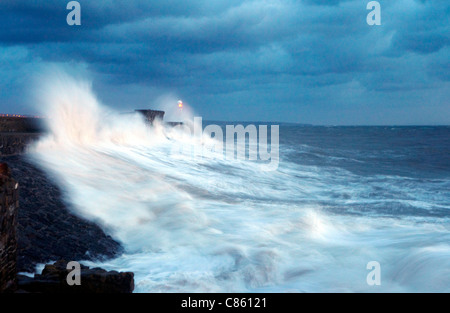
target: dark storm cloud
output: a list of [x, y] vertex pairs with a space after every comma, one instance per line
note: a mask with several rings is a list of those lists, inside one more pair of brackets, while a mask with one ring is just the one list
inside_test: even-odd
[[[357, 104], [369, 97], [381, 111], [386, 102], [394, 100], [392, 92], [400, 94], [397, 101], [415, 102], [417, 90], [442, 90], [449, 81], [449, 25], [450, 7], [447, 0], [423, 1], [408, 0], [382, 1], [382, 26], [369, 27], [366, 23], [366, 1], [357, 0], [327, 1], [323, 0], [241, 1], [209, 1], [201, 0], [179, 1], [118, 0], [79, 1], [82, 8], [82, 26], [70, 28], [66, 23], [66, 1], [18, 1], [3, 0], [0, 4], [0, 17], [3, 26], [0, 30], [0, 54], [9, 55], [14, 47], [23, 47], [26, 59], [7, 61], [27, 64], [33, 60], [37, 62], [81, 63], [102, 77], [102, 85], [126, 86], [132, 84], [167, 89], [194, 98], [199, 112], [209, 112], [207, 95], [224, 95], [218, 103], [227, 103], [235, 114], [235, 118], [249, 111], [242, 108], [242, 103], [252, 106], [266, 99], [262, 105], [269, 111], [269, 107], [286, 108], [291, 112], [277, 118], [294, 121], [307, 111], [311, 120], [325, 122], [319, 118], [324, 111], [332, 109], [338, 114], [340, 106], [326, 103], [347, 103], [354, 107], [344, 109], [361, 112]], [[332, 123], [357, 121], [357, 115], [349, 116], [347, 121], [337, 119]], [[437, 99], [440, 105], [436, 110], [446, 109], [446, 101]], [[293, 116], [291, 103], [303, 103], [302, 107], [294, 108]], [[17, 76], [8, 69], [3, 75]], [[370, 114], [367, 110], [367, 118], [360, 120], [370, 122]], [[237, 99], [241, 100], [236, 104], [228, 104]]]
[[189, 15], [195, 16], [220, 12], [239, 2], [234, 0], [211, 3], [198, 0], [181, 1], [173, 0], [159, 1], [137, 0], [132, 1], [126, 0], [111, 0], [81, 1], [83, 26], [79, 29], [67, 27], [66, 16], [68, 12], [66, 6], [69, 1], [65, 0], [47, 0], [43, 1], [21, 0], [3, 0], [0, 4], [0, 16], [7, 27], [0, 31], [1, 41], [6, 43], [25, 42], [43, 42], [60, 41], [65, 38], [73, 41], [98, 40], [98, 37], [92, 37], [92, 32], [105, 26], [130, 22], [147, 18], [174, 17]]

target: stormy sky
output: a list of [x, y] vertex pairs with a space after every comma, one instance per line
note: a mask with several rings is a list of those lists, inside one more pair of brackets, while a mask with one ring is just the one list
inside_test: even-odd
[[155, 107], [164, 102], [171, 102], [181, 98], [192, 107], [196, 115], [211, 120], [242, 121], [275, 121], [335, 125], [450, 124], [450, 2], [446, 0], [381, 0], [381, 26], [369, 26], [366, 22], [368, 0], [279, 0], [275, 1], [201, 0], [113, 0], [81, 0], [81, 26], [69, 26], [66, 22], [68, 0], [0, 0], [0, 113], [23, 113], [34, 114], [37, 110], [27, 95], [31, 82], [31, 78], [48, 66], [56, 64], [69, 72], [92, 81], [93, 87], [101, 102], [120, 111]]

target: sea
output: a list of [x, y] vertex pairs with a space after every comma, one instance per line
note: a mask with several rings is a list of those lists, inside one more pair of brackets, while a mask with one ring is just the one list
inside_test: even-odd
[[[279, 124], [278, 167], [272, 171], [261, 170], [262, 160], [230, 159], [220, 158], [218, 154], [196, 155], [181, 147], [205, 146], [212, 138], [197, 138], [185, 129], [156, 123], [150, 128], [137, 113], [125, 115], [99, 102], [88, 83], [66, 80], [43, 89], [41, 103], [47, 118], [48, 134], [28, 150], [28, 155], [32, 161], [57, 181], [74, 214], [96, 223], [124, 247], [124, 254], [106, 261], [81, 261], [90, 266], [98, 266], [108, 270], [129, 271], [135, 273], [135, 292], [450, 292], [450, 127], [446, 126], [312, 126], [293, 124]], [[223, 122], [221, 128], [239, 123]]]

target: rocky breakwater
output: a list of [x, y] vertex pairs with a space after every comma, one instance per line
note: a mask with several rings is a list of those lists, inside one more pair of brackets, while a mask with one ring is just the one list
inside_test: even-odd
[[[39, 169], [29, 158], [25, 152], [28, 145], [44, 134], [43, 119], [23, 117], [0, 116], [0, 280], [0, 292], [7, 292], [16, 290], [18, 282], [20, 290], [27, 292], [131, 292], [134, 288], [133, 273], [108, 272], [101, 269], [90, 269], [83, 267], [80, 273], [85, 284], [82, 288], [65, 289], [67, 271], [61, 267], [61, 261], [55, 265], [48, 265], [42, 274], [37, 274], [32, 278], [20, 274], [18, 280], [16, 274], [20, 272], [35, 273], [36, 265], [58, 260], [101, 260], [115, 257], [123, 252], [122, 246], [95, 224], [72, 213], [71, 207], [64, 202], [62, 193], [54, 179]], [[20, 202], [20, 210], [17, 209]]]
[[[51, 260], [60, 260], [66, 258], [70, 260], [91, 259], [91, 260], [112, 257], [122, 251], [120, 245], [102, 231], [97, 225], [83, 220], [71, 214], [60, 200], [61, 196], [57, 188], [43, 173], [19, 156], [14, 156], [6, 158], [14, 165], [10, 168], [4, 163], [0, 163], [0, 292], [77, 293], [128, 293], [134, 290], [134, 274], [109, 271], [98, 268], [91, 269], [85, 266], [81, 266], [80, 276], [82, 285], [69, 286], [66, 279], [69, 272], [66, 268], [69, 261], [59, 261], [54, 264], [46, 265], [42, 273], [30, 277], [22, 275], [17, 275], [17, 272], [34, 272], [34, 268], [37, 263], [45, 263]], [[13, 179], [11, 173], [18, 176], [23, 182], [19, 188], [19, 183]], [[19, 211], [19, 202], [21, 206]]]
[[55, 180], [32, 163], [26, 155], [17, 155], [2, 158], [3, 162], [7, 162], [11, 169], [13, 177], [20, 183], [20, 190], [19, 197], [20, 209], [18, 213], [18, 271], [35, 273], [35, 265], [63, 259], [72, 260], [104, 260], [120, 255], [123, 251], [119, 243], [106, 233], [97, 225], [74, 214], [70, 205], [63, 201], [63, 194]]

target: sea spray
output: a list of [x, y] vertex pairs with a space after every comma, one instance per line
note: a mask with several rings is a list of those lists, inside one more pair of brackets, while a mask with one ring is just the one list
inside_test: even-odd
[[[280, 166], [277, 171], [264, 172], [253, 162], [204, 157], [200, 159], [187, 157], [173, 146], [182, 143], [205, 144], [180, 129], [167, 129], [161, 123], [149, 128], [139, 115], [122, 115], [100, 104], [89, 85], [66, 76], [60, 76], [43, 82], [40, 104], [47, 118], [49, 133], [30, 149], [30, 159], [57, 178], [74, 213], [97, 223], [124, 246], [125, 253], [113, 260], [95, 264], [108, 269], [135, 272], [136, 292], [177, 291], [239, 292], [246, 291], [441, 291], [448, 290], [450, 261], [448, 220], [416, 216], [400, 219], [393, 215], [367, 214], [364, 210], [356, 211], [361, 201], [367, 208], [372, 205], [363, 198], [373, 190], [380, 190], [376, 183], [342, 168], [301, 164], [296, 153], [313, 148], [301, 145], [300, 137], [294, 134], [295, 144], [280, 146]], [[382, 285], [374, 287], [366, 283], [366, 264], [377, 260], [382, 266]], [[389, 191], [399, 184], [388, 176], [382, 178]]]

